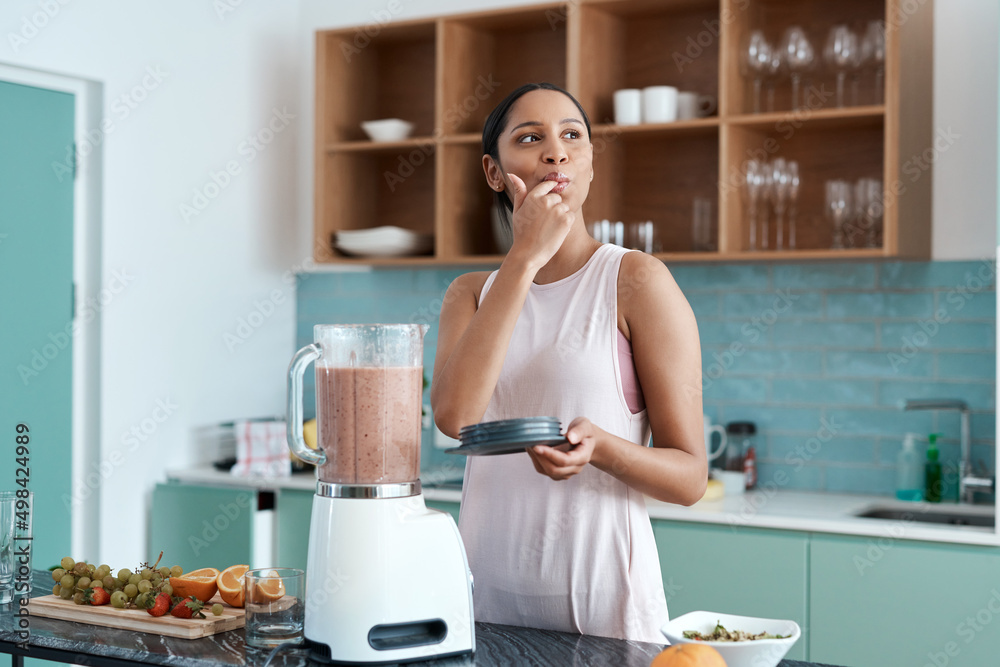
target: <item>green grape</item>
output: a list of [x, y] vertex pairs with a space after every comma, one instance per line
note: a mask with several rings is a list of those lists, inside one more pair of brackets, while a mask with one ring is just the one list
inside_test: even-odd
[[142, 579], [141, 575], [139, 574], [133, 573], [129, 578], [128, 583], [133, 584], [138, 584]]
[[157, 574], [153, 576], [153, 578], [149, 580], [154, 588], [160, 587], [163, 582], [163, 578]]
[[59, 582], [66, 573], [65, 569], [60, 568], [56, 568], [52, 573], [52, 577], [54, 582]]
[[75, 587], [76, 579], [72, 574], [65, 574], [60, 580], [59, 582], [64, 589], [71, 589]]
[[124, 587], [123, 591], [126, 596], [130, 599], [135, 599], [139, 591], [136, 585], [130, 583]]
[[162, 578], [167, 578], [170, 576], [171, 568], [163, 566], [159, 568], [158, 572]]
[[61, 591], [61, 585], [57, 583], [57, 584], [54, 585], [52, 590], [52, 594], [56, 596], [59, 596]]
[[172, 586], [168, 582], [161, 587], [160, 591], [167, 594], [172, 596], [173, 592], [173, 590]]
[[146, 608], [150, 594], [148, 593], [140, 593], [135, 599], [135, 606], [141, 609]]
[[77, 586], [80, 590], [84, 590], [90, 587], [91, 581], [89, 577], [85, 576], [77, 579]]
[[111, 594], [110, 602], [113, 607], [121, 609], [126, 607], [127, 601], [127, 596], [121, 591], [117, 591]]
[[141, 572], [141, 578], [145, 580], [151, 579], [153, 575], [151, 568], [144, 568]]
[[75, 564], [75, 562], [73, 558], [67, 556], [62, 558], [60, 562], [61, 567], [65, 570], [69, 570], [73, 568]]
[[101, 564], [98, 569], [101, 569], [105, 571], [105, 575], [111, 572], [111, 568], [109, 565], [105, 564]]
[[224, 609], [222, 605], [217, 603], [212, 606], [211, 610], [213, 615], [219, 616], [223, 613]]
[[102, 579], [103, 587], [107, 590], [112, 590], [117, 580], [112, 576], [110, 574], [106, 574]]
[[78, 605], [84, 604], [84, 593], [81, 591], [79, 591], [72, 596], [72, 598], [74, 603]]
[[90, 585], [89, 588], [93, 589], [96, 588], [104, 588], [103, 582], [99, 580], [93, 580]]
[[84, 562], [77, 562], [73, 567], [73, 572], [78, 576], [89, 576], [90, 573], [87, 564]]
[[149, 592], [152, 588], [152, 584], [148, 580], [144, 580], [139, 582], [137, 586], [138, 590], [143, 593]]
[[71, 599], [75, 593], [71, 587], [62, 587], [60, 594], [60, 598], [67, 600]]
[[131, 571], [125, 568], [123, 568], [118, 571], [117, 576], [118, 579], [123, 582], [128, 582], [129, 579], [132, 573]]
[[180, 577], [183, 573], [183, 568], [176, 565], [170, 568], [170, 576], [175, 577]]

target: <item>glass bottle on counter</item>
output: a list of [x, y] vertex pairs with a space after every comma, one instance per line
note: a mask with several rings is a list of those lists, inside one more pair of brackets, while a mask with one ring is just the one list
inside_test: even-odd
[[756, 451], [756, 426], [753, 422], [745, 421], [736, 421], [727, 423], [726, 428], [728, 446], [725, 459], [725, 470], [730, 471], [744, 472], [744, 457], [752, 446]]

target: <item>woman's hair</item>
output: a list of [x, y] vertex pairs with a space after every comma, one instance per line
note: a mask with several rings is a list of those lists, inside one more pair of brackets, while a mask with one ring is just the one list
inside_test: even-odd
[[[587, 130], [588, 140], [591, 135], [591, 127], [588, 115], [578, 100], [567, 91], [553, 84], [545, 82], [525, 84], [514, 90], [493, 109], [485, 123], [482, 138], [482, 149], [484, 155], [490, 155], [499, 165], [499, 140], [508, 122], [510, 110], [516, 101], [525, 94], [535, 90], [549, 90], [559, 92], [567, 96], [577, 106]], [[505, 228], [509, 233], [511, 225], [510, 215], [513, 209], [513, 205], [504, 188], [495, 194], [495, 206]]]

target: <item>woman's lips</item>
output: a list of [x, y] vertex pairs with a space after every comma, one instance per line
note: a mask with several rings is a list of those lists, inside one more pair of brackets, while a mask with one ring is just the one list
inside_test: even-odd
[[560, 172], [553, 172], [546, 175], [543, 179], [543, 181], [554, 181], [558, 184], [552, 188], [551, 193], [562, 193], [567, 188], [570, 183], [569, 177]]

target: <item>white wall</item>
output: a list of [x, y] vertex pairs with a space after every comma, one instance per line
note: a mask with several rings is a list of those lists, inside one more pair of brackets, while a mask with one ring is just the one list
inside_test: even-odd
[[[98, 553], [73, 556], [132, 565], [146, 559], [144, 534], [131, 529], [145, 524], [148, 497], [154, 482], [164, 479], [164, 469], [212, 458], [213, 452], [196, 451], [193, 434], [198, 427], [235, 418], [283, 413], [285, 372], [294, 344], [294, 291], [282, 275], [297, 262], [296, 227], [303, 220], [296, 195], [297, 181], [310, 178], [310, 171], [299, 173], [296, 136], [301, 130], [301, 55], [296, 48], [296, 4], [244, 2], [220, 18], [211, 2], [188, 0], [166, 3], [95, 0], [88, 2], [46, 1], [52, 16], [45, 16], [42, 1], [17, 1], [0, 4], [0, 63], [47, 70], [103, 82], [105, 118], [113, 125], [104, 142], [102, 288], [111, 288], [116, 271], [127, 276], [125, 287], [103, 308], [101, 383], [101, 455], [106, 465], [124, 455], [101, 487], [101, 525], [126, 529], [120, 533], [103, 530]], [[185, 223], [178, 209], [232, 159], [241, 169], [200, 214]], [[296, 115], [251, 162], [238, 150], [242, 141], [269, 125], [273, 107]], [[231, 352], [223, 338], [278, 289], [273, 315]], [[125, 438], [136, 427], [144, 442]], [[135, 109], [124, 106], [121, 95], [131, 95]], [[173, 408], [157, 411], [159, 401]], [[147, 72], [161, 72], [159, 82]]]

